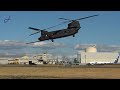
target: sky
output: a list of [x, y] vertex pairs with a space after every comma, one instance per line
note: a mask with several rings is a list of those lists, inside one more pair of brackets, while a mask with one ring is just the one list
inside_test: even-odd
[[[46, 52], [50, 53], [54, 55], [67, 55], [71, 57], [72, 56], [76, 55], [77, 51], [82, 50], [87, 47], [92, 45], [96, 45], [98, 51], [102, 51], [119, 52], [120, 50], [120, 40], [119, 36], [120, 32], [120, 11], [0, 11], [0, 54], [37, 54], [41, 53]], [[39, 36], [40, 38], [40, 33], [36, 34], [32, 36], [29, 36], [30, 34], [36, 32], [28, 28], [28, 27], [32, 27], [42, 29], [44, 29], [61, 23], [65, 21], [58, 18], [62, 18], [73, 19], [71, 20], [82, 18], [87, 16], [96, 15], [94, 14], [99, 14], [99, 16], [88, 18], [83, 20], [79, 20], [81, 27], [79, 31], [75, 36], [76, 37], [71, 36], [63, 38], [55, 39], [53, 43], [51, 40], [44, 41], [35, 43], [29, 45], [24, 43], [38, 41]], [[67, 28], [68, 22], [64, 24], [60, 25], [51, 29], [46, 30], [48, 31], [53, 31]], [[4, 20], [9, 19], [10, 16], [10, 20], [8, 20], [5, 24]]]

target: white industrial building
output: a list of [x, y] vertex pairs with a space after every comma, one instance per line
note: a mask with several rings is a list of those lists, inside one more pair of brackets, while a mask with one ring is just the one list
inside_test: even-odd
[[[47, 63], [47, 64], [56, 64], [57, 63], [57, 59], [54, 58], [52, 55], [45, 53], [34, 56], [33, 58], [38, 61], [34, 63], [37, 63], [38, 64], [39, 63], [39, 64], [43, 64], [43, 62]], [[34, 62], [34, 61], [33, 62]]]
[[51, 55], [46, 53], [42, 53], [44, 54], [33, 55], [35, 56], [31, 55], [26, 56], [28, 55], [22, 56], [17, 57], [19, 56], [0, 56], [0, 64], [29, 64], [29, 61], [32, 61], [32, 63], [39, 64], [45, 64], [43, 63], [50, 64], [55, 64], [59, 61]]
[[[110, 52], [97, 52], [97, 49], [94, 47], [89, 47], [84, 50], [86, 51], [79, 51], [77, 55], [77, 59], [79, 63], [85, 63], [86, 64], [92, 62], [103, 62], [110, 63], [114, 63], [114, 61], [118, 58], [119, 54], [120, 53]], [[118, 59], [118, 64], [120, 62]]]
[[[16, 62], [15, 58], [16, 60], [16, 56], [11, 56], [7, 55], [9, 56], [5, 55], [7, 56], [0, 56], [0, 64], [8, 64], [12, 62], [14, 59]], [[18, 55], [18, 57], [19, 57], [19, 56]]]

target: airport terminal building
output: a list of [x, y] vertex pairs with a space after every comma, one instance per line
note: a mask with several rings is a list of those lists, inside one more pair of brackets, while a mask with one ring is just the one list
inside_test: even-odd
[[[85, 63], [86, 64], [92, 62], [105, 62], [108, 63], [106, 62], [110, 63], [114, 63], [114, 61], [118, 58], [119, 54], [120, 53], [112, 52], [97, 52], [97, 49], [94, 47], [89, 47], [84, 50], [86, 51], [82, 51], [78, 52], [77, 57], [78, 62], [81, 63]], [[120, 62], [118, 59], [118, 64]]]

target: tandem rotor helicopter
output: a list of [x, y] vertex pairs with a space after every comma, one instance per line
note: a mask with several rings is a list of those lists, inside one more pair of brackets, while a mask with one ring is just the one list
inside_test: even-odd
[[[29, 35], [30, 36], [41, 32], [41, 37], [38, 38], [39, 41], [31, 42], [25, 44], [28, 44], [38, 42], [48, 40], [52, 40], [50, 41], [54, 42], [54, 39], [66, 37], [71, 36], [75, 37], [75, 34], [78, 33], [79, 29], [81, 28], [80, 24], [78, 20], [81, 20], [86, 19], [92, 17], [98, 16], [98, 14], [96, 15], [94, 15], [81, 18], [73, 20], [62, 18], [58, 18], [61, 19], [66, 20], [66, 21], [57, 25], [47, 28], [42, 30], [35, 28], [30, 27], [28, 28], [36, 31], [38, 31]], [[51, 28], [55, 27], [62, 24], [66, 24], [64, 23], [68, 23], [68, 25], [67, 29], [63, 29], [49, 32], [47, 30]]]

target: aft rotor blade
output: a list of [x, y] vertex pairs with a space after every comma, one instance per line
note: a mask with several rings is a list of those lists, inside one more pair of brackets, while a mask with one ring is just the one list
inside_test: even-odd
[[[60, 24], [55, 25], [45, 29], [42, 30], [46, 30], [51, 28], [53, 28], [67, 22], [64, 22]], [[68, 22], [68, 21], [67, 21]]]
[[48, 28], [42, 30], [44, 30], [49, 29], [60, 25], [64, 24], [68, 22], [71, 22], [72, 20], [68, 21], [66, 21], [56, 25]]
[[31, 42], [25, 44], [37, 43], [36, 42], [41, 42], [39, 41], [35, 41], [35, 42]]
[[68, 22], [69, 22], [73, 21], [69, 19], [59, 18], [60, 19], [68, 20], [70, 21], [66, 21], [56, 25], [52, 26], [48, 28], [42, 30], [45, 30], [56, 27], [57, 26], [64, 24]]
[[98, 14], [96, 15], [88, 16], [83, 18], [77, 19], [75, 20], [81, 20], [92, 17], [97, 16], [98, 16]]
[[[96, 15], [88, 16], [83, 18], [77, 19], [74, 20], [80, 20], [92, 17], [100, 15], [98, 14]], [[66, 21], [60, 24], [56, 25], [56, 26], [69, 22], [73, 21], [73, 20], [61, 18], [58, 19], [70, 20], [68, 21]]]

